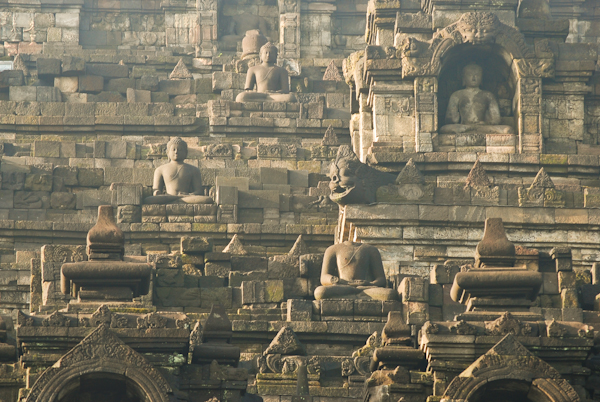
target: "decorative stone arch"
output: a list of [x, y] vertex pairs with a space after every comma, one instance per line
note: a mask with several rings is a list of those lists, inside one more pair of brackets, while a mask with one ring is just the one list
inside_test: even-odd
[[77, 379], [83, 375], [90, 374], [104, 374], [121, 376], [132, 383], [140, 395], [148, 402], [169, 402], [168, 394], [172, 393], [172, 389], [162, 375], [143, 357], [114, 335], [106, 324], [102, 324], [76, 346], [58, 360], [53, 366], [48, 368], [36, 381], [27, 397], [26, 402], [56, 402], [59, 395], [72, 388]]
[[530, 385], [528, 397], [537, 402], [580, 402], [579, 396], [569, 383], [561, 377], [557, 370], [539, 358], [535, 356], [516, 340], [512, 334], [508, 334], [490, 350], [476, 361], [450, 383], [442, 397], [442, 402], [476, 402], [478, 399], [473, 399], [483, 387], [497, 381], [507, 381], [524, 382]]
[[[446, 58], [452, 51], [465, 46], [478, 46], [491, 50], [493, 54], [497, 54], [505, 61], [511, 72], [512, 80], [515, 84], [515, 108], [514, 112], [518, 137], [517, 152], [526, 153], [540, 153], [542, 148], [542, 79], [554, 77], [555, 71], [555, 58], [548, 41], [542, 41], [534, 47], [527, 44], [523, 35], [515, 28], [502, 23], [493, 12], [466, 12], [458, 21], [435, 33], [431, 41], [422, 42], [414, 38], [406, 38], [401, 46], [402, 68], [402, 78], [414, 78], [416, 99], [415, 113], [417, 144], [423, 142], [420, 137], [425, 137], [438, 130], [437, 88], [438, 80]], [[423, 151], [429, 150], [424, 146]]]

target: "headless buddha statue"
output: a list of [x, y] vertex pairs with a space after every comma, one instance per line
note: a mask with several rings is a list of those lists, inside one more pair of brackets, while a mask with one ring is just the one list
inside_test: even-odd
[[505, 125], [500, 125], [501, 119], [499, 106], [495, 97], [491, 92], [480, 89], [483, 75], [483, 70], [479, 65], [473, 64], [469, 64], [463, 70], [463, 84], [466, 88], [455, 92], [451, 95], [448, 106], [446, 116], [446, 120], [449, 124], [442, 126], [440, 130], [441, 134], [464, 133], [495, 134], [509, 134], [513, 133], [512, 127]]
[[386, 288], [387, 283], [380, 254], [376, 247], [363, 243], [356, 243], [349, 241], [331, 246], [325, 252], [320, 279], [322, 285], [316, 288], [314, 294], [316, 300], [327, 299], [359, 299], [392, 300], [398, 299], [398, 293], [392, 289]]
[[188, 151], [186, 142], [178, 137], [171, 140], [167, 145], [167, 154], [170, 162], [155, 169], [153, 184], [153, 195], [144, 199], [144, 204], [170, 204], [175, 203], [198, 204], [210, 204], [214, 202], [212, 198], [204, 195], [204, 191], [201, 180], [201, 173], [198, 168], [184, 162], [187, 156]]

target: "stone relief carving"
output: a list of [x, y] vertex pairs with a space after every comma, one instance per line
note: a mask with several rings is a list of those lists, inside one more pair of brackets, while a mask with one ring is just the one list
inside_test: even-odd
[[[103, 323], [76, 346], [58, 360], [56, 364], [44, 371], [32, 387], [26, 402], [48, 402], [53, 399], [58, 391], [68, 383], [81, 375], [82, 371], [89, 373], [102, 373], [108, 366], [114, 371], [120, 368], [125, 376], [137, 384], [149, 400], [159, 402], [169, 402], [168, 394], [172, 393], [172, 389], [162, 375], [143, 357], [128, 346], [111, 332], [107, 324]], [[102, 365], [97, 364], [98, 360], [104, 361]]]
[[500, 22], [495, 14], [488, 12], [469, 12], [462, 15], [459, 21], [435, 33], [433, 39], [429, 42], [424, 42], [414, 38], [407, 38], [402, 42], [400, 49], [402, 56], [402, 73], [404, 77], [409, 77], [439, 74], [442, 66], [441, 58], [453, 47], [464, 44], [481, 45], [498, 44], [508, 51], [520, 66], [518, 70], [521, 77], [529, 76], [550, 77], [554, 75], [554, 57], [541, 60], [535, 58], [535, 49], [526, 43], [522, 34], [514, 28]]

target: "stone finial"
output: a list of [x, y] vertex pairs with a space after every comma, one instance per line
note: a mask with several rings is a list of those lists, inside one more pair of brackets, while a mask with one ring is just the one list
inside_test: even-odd
[[306, 353], [304, 347], [297, 337], [294, 331], [290, 327], [284, 326], [277, 334], [264, 353], [265, 355], [270, 354], [293, 355], [303, 355]]
[[169, 79], [188, 79], [193, 78], [193, 76], [183, 61], [183, 59], [180, 59], [177, 64], [172, 71], [169, 76]]
[[473, 166], [467, 177], [466, 182], [465, 188], [472, 187], [490, 187], [492, 184], [489, 179], [486, 172], [483, 167], [479, 159], [478, 158]]
[[120, 60], [118, 64], [119, 65], [125, 66], [125, 64], [124, 60]]
[[514, 244], [508, 240], [503, 225], [502, 218], [488, 218], [485, 222], [485, 226], [483, 238], [477, 245], [475, 258], [477, 267], [499, 267], [514, 266], [516, 252]]
[[339, 145], [339, 141], [334, 129], [332, 125], [330, 125], [327, 129], [321, 142], [321, 145], [326, 146], [324, 145], [334, 146]]
[[245, 255], [249, 253], [244, 249], [244, 248], [237, 234], [235, 234], [227, 246], [223, 249], [223, 253], [229, 253], [235, 255]]
[[545, 171], [543, 167], [538, 171], [538, 172], [534, 180], [529, 188], [529, 189], [538, 188], [555, 188], [554, 184], [550, 177]]
[[24, 76], [28, 76], [29, 75], [29, 71], [25, 63], [21, 54], [17, 54], [14, 59], [13, 62], [13, 70], [18, 70], [23, 71]]
[[226, 311], [223, 306], [213, 304], [210, 313], [202, 328], [201, 342], [209, 342], [212, 340], [216, 340], [221, 341], [225, 339], [228, 343], [232, 336], [232, 324], [227, 315]]
[[414, 163], [413, 159], [411, 158], [404, 167], [399, 174], [396, 179], [396, 184], [424, 184], [424, 179], [421, 173]]
[[407, 324], [402, 312], [396, 311], [392, 311], [388, 313], [388, 320], [382, 331], [382, 342], [387, 345], [394, 344], [407, 344], [410, 340], [411, 330], [409, 325]]
[[87, 253], [90, 260], [122, 260], [124, 253], [124, 240], [123, 233], [116, 225], [114, 219], [112, 206], [106, 205], [98, 206], [98, 217], [96, 225], [90, 229], [87, 235]]
[[344, 80], [337, 67], [334, 60], [332, 60], [329, 64], [324, 74], [323, 79], [325, 81], [342, 81]]
[[299, 235], [296, 241], [293, 246], [288, 253], [288, 257], [294, 257], [299, 258], [299, 256], [306, 254], [308, 254], [308, 249], [305, 243], [304, 243], [302, 235]]

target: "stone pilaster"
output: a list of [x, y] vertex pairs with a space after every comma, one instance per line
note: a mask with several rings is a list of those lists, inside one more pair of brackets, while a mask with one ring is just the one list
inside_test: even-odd
[[286, 59], [300, 59], [300, 0], [279, 0], [280, 20], [280, 42], [279, 57]]
[[196, 57], [213, 57], [213, 48], [214, 48], [218, 39], [218, 0], [196, 0], [196, 5], [198, 16], [198, 20], [196, 25], [194, 43], [196, 46]]
[[537, 153], [541, 152], [541, 127], [542, 105], [541, 99], [542, 91], [542, 85], [541, 78], [520, 78], [518, 82], [517, 108], [519, 140], [518, 149], [518, 153]]
[[[414, 82], [415, 100], [415, 148], [416, 152], [433, 152], [433, 137], [438, 129], [438, 114], [437, 87], [438, 85], [436, 77], [416, 77]], [[409, 148], [405, 147], [405, 153]]]

